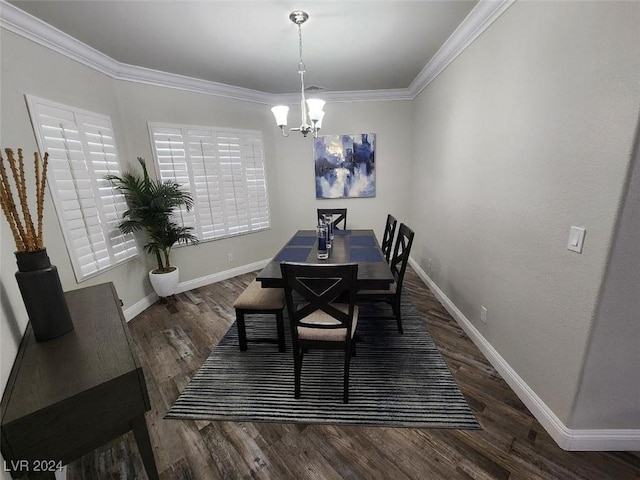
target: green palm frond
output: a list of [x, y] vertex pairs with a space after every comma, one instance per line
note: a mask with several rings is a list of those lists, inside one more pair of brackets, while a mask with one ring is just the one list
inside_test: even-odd
[[124, 195], [128, 208], [123, 214], [123, 219], [119, 225], [120, 231], [126, 234], [144, 230], [150, 241], [143, 247], [145, 252], [156, 255], [159, 269], [167, 268], [169, 264], [169, 258], [171, 247], [177, 243], [198, 244], [198, 238], [192, 234], [193, 228], [180, 225], [173, 220], [174, 213], [179, 209], [184, 208], [189, 211], [193, 208], [194, 202], [189, 192], [176, 182], [170, 181], [163, 182], [150, 177], [147, 170], [145, 160], [141, 157], [137, 157], [142, 169], [142, 175], [136, 172], [126, 172], [120, 176], [114, 175], [109, 175], [105, 177], [117, 189]]

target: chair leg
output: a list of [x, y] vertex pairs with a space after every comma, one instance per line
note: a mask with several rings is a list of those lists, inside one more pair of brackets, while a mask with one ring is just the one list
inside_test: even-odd
[[344, 378], [343, 393], [343, 402], [348, 404], [349, 394], [349, 380], [350, 358], [349, 350], [345, 350]]
[[301, 380], [302, 354], [298, 348], [294, 348], [294, 375], [295, 379], [294, 396], [296, 398], [300, 398], [301, 394]]
[[401, 334], [403, 334], [402, 320], [401, 317], [401, 310], [400, 299], [398, 295], [397, 297], [393, 299], [392, 304], [393, 311], [396, 318], [398, 331]]
[[247, 342], [245, 322], [244, 316], [244, 312], [240, 310], [236, 309], [237, 329], [238, 333], [239, 345], [241, 351], [247, 351]]
[[276, 316], [277, 330], [278, 338], [279, 352], [285, 352], [286, 349], [285, 346], [284, 325], [283, 320], [283, 311], [278, 311], [280, 312], [276, 312]]

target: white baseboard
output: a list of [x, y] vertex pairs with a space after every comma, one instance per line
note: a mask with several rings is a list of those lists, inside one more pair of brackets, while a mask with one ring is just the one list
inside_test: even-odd
[[128, 322], [136, 316], [152, 305], [158, 300], [158, 296], [154, 293], [148, 295], [130, 307], [122, 311], [127, 322]]
[[635, 451], [640, 450], [640, 430], [624, 429], [607, 429], [593, 430], [568, 428], [563, 423], [544, 402], [492, 346], [457, 307], [424, 271], [414, 259], [410, 258], [409, 262], [418, 275], [427, 285], [442, 304], [499, 373], [559, 446], [562, 449], [570, 451]]
[[[272, 259], [268, 259], [256, 262], [202, 277], [179, 283], [177, 289], [176, 293], [180, 293], [231, 278], [263, 268]], [[129, 321], [152, 305], [158, 300], [158, 296], [154, 293], [148, 295], [127, 309], [123, 310], [123, 313], [127, 322]]]
[[197, 288], [231, 278], [263, 268], [271, 259], [264, 260], [241, 266], [195, 279], [179, 283], [177, 289], [177, 293], [181, 293], [192, 289]]

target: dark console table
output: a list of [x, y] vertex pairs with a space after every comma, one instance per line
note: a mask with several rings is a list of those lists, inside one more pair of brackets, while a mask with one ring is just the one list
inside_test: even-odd
[[75, 330], [59, 338], [40, 343], [36, 342], [30, 326], [26, 330], [2, 398], [1, 447], [5, 468], [11, 470], [12, 478], [18, 478], [28, 471], [30, 478], [54, 478], [53, 470], [78, 458], [114, 438], [133, 429], [149, 480], [158, 480], [158, 475], [144, 415], [151, 408], [144, 378], [113, 284], [107, 283], [65, 293]]

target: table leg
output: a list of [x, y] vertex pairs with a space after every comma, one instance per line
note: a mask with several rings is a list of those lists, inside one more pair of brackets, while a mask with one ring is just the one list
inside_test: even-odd
[[146, 472], [149, 480], [159, 480], [159, 477], [154, 457], [149, 435], [144, 416], [144, 414], [134, 418], [131, 422], [131, 424], [136, 442], [141, 455]]
[[238, 335], [239, 342], [239, 346], [241, 351], [247, 351], [247, 341], [244, 311], [236, 309], [236, 319]]

